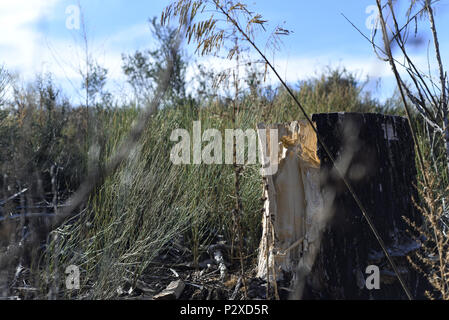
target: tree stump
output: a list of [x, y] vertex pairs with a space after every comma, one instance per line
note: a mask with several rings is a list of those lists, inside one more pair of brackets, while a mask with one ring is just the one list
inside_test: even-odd
[[[259, 252], [257, 274], [276, 286], [276, 281], [291, 279], [292, 299], [403, 299], [407, 297], [373, 233], [349, 191], [324, 150], [319, 144], [312, 128], [305, 122], [296, 121], [285, 125], [270, 125], [267, 129], [278, 129], [278, 151], [265, 139], [260, 140], [265, 161], [277, 151], [278, 169], [275, 174], [265, 176], [263, 231]], [[419, 219], [411, 198], [417, 198], [415, 158], [413, 142], [407, 120], [402, 117], [377, 114], [332, 113], [313, 115], [313, 120], [320, 136], [336, 161], [336, 165], [354, 189], [397, 265], [409, 289], [416, 298], [422, 298], [425, 282], [407, 262], [406, 256], [420, 247], [406, 231], [411, 229], [404, 220], [403, 216], [419, 224]], [[367, 286], [372, 270], [370, 266], [378, 267], [380, 274], [379, 289]]]

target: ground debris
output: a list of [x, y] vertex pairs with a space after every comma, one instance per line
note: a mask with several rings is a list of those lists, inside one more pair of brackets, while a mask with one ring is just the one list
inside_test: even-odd
[[170, 283], [162, 292], [158, 294], [153, 297], [154, 300], [178, 300], [184, 290], [185, 286], [184, 282], [180, 280], [178, 280]]

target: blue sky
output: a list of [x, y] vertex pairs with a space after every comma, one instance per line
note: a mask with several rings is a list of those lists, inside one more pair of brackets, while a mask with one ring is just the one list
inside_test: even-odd
[[[293, 0], [267, 0], [257, 1], [246, 1], [252, 10], [259, 12], [270, 22], [269, 27], [274, 28], [277, 24], [295, 32], [291, 35], [283, 38], [283, 47], [274, 55], [268, 52], [283, 77], [292, 83], [312, 77], [320, 73], [326, 66], [337, 67], [345, 67], [363, 79], [368, 76], [372, 79], [368, 86], [376, 96], [382, 99], [391, 95], [394, 89], [394, 82], [388, 65], [378, 60], [374, 54], [370, 45], [344, 18], [341, 14], [345, 15], [366, 34], [371, 32], [366, 25], [374, 13], [369, 9], [375, 4], [375, 0], [319, 0], [315, 1]], [[77, 0], [0, 0], [0, 22], [3, 30], [0, 39], [0, 64], [4, 64], [8, 69], [21, 75], [24, 82], [33, 78], [35, 74], [49, 72], [53, 73], [55, 79], [74, 102], [79, 98], [80, 77], [77, 71], [83, 58], [82, 39], [79, 30], [70, 30], [65, 26], [69, 15], [66, 10], [71, 6], [79, 4]], [[80, 0], [88, 37], [90, 51], [98, 62], [108, 68], [110, 77], [108, 87], [111, 91], [123, 92], [125, 87], [123, 75], [121, 71], [121, 54], [154, 47], [148, 27], [148, 18], [158, 16], [169, 1], [165, 0]], [[444, 62], [449, 63], [449, 0], [442, 0], [437, 7], [437, 25], [439, 29]], [[426, 61], [426, 46], [411, 52], [412, 56], [425, 67]], [[198, 61], [215, 68], [230, 64], [210, 58], [202, 58]], [[422, 33], [425, 42], [429, 40], [429, 33]], [[191, 68], [188, 73], [189, 78], [195, 73], [195, 69]], [[382, 79], [381, 86], [376, 87], [377, 79]], [[192, 47], [187, 47], [188, 52], [193, 56]], [[427, 21], [423, 21], [423, 26], [427, 26]], [[264, 47], [263, 40], [258, 43]]]

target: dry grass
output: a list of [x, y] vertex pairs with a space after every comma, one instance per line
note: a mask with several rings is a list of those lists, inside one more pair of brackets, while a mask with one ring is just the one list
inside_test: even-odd
[[413, 257], [408, 257], [409, 262], [421, 273], [426, 277], [433, 289], [426, 291], [426, 295], [430, 300], [438, 299], [449, 300], [449, 238], [447, 234], [449, 230], [448, 221], [448, 213], [445, 202], [449, 193], [449, 187], [442, 185], [441, 178], [437, 176], [427, 163], [425, 173], [428, 185], [426, 187], [421, 180], [421, 186], [418, 190], [420, 199], [417, 200], [413, 199], [414, 204], [423, 217], [424, 221], [423, 225], [419, 226], [406, 218], [407, 222], [415, 232], [416, 238], [421, 244], [421, 250], [415, 253]]

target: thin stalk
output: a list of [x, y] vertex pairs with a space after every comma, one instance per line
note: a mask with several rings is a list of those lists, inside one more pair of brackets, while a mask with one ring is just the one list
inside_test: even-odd
[[446, 81], [443, 65], [441, 58], [438, 36], [435, 24], [433, 10], [429, 0], [426, 0], [425, 6], [428, 12], [435, 50], [435, 53], [438, 65], [440, 79], [441, 91], [441, 98], [439, 108], [441, 108], [443, 119], [443, 127], [445, 143], [446, 151], [446, 161], [448, 171], [449, 173], [449, 126], [447, 102]]
[[[236, 229], [238, 235], [239, 241], [238, 243], [239, 247], [239, 251], [240, 269], [242, 282], [244, 290], [244, 295], [246, 300], [248, 298], [247, 293], [246, 279], [244, 271], [243, 250], [243, 234], [242, 234], [240, 217], [242, 212], [243, 207], [241, 198], [240, 193], [240, 177], [242, 168], [237, 164], [236, 149], [236, 140], [234, 137], [233, 142], [233, 163], [235, 179], [235, 202], [234, 217]], [[236, 41], [237, 52], [236, 61], [237, 65], [234, 74], [235, 97], [234, 98], [232, 120], [234, 131], [236, 128], [236, 119], [238, 115], [239, 111], [239, 78], [238, 74], [239, 66], [239, 57], [240, 53], [238, 49], [238, 42]]]

